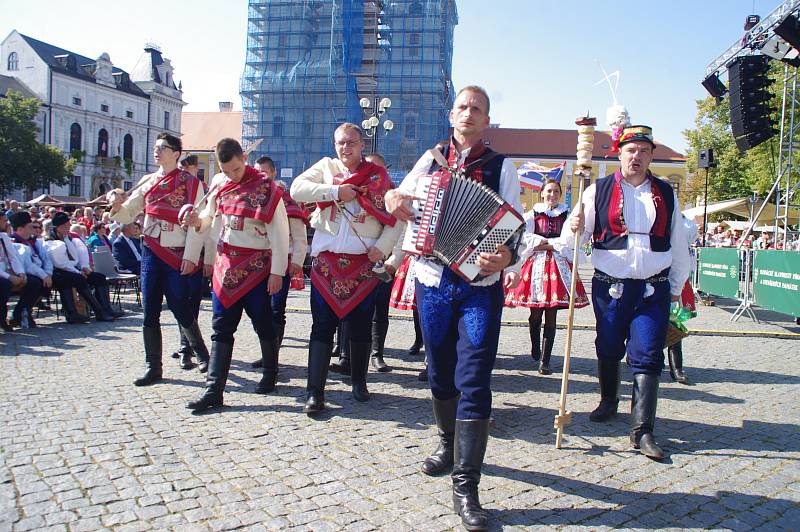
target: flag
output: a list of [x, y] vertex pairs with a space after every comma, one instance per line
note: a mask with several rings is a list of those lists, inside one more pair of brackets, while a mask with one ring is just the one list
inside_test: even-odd
[[521, 185], [526, 188], [530, 188], [536, 191], [540, 190], [547, 179], [552, 179], [560, 182], [565, 168], [566, 161], [552, 168], [544, 167], [529, 161], [522, 164], [517, 170]]

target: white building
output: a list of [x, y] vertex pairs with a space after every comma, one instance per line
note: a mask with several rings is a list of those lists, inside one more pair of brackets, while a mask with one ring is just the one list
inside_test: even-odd
[[179, 136], [181, 111], [184, 104], [181, 89], [175, 86], [171, 62], [163, 57], [155, 45], [147, 45], [131, 75], [114, 66], [106, 52], [94, 60], [21, 34], [14, 29], [0, 44], [0, 74], [17, 78], [34, 92], [41, 102], [45, 117], [40, 125], [42, 141], [60, 148], [66, 154], [80, 160], [69, 183], [63, 186], [53, 186], [47, 193], [55, 195], [95, 198], [111, 186], [128, 188], [143, 175], [155, 169], [150, 152], [156, 136], [163, 131]]

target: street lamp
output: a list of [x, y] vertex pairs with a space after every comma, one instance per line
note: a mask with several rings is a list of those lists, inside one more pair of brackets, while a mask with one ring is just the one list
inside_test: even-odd
[[[372, 99], [365, 97], [360, 99], [359, 104], [366, 118], [362, 120], [361, 125], [365, 135], [371, 139], [370, 146], [370, 152], [377, 152], [377, 136], [376, 134], [380, 124], [380, 117], [391, 107], [392, 103], [390, 99], [386, 97], [379, 99], [377, 96]], [[384, 130], [386, 134], [394, 128], [393, 120], [387, 119], [382, 124]]]

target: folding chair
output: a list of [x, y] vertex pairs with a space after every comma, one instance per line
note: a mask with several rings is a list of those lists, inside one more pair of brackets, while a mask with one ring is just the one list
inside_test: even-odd
[[132, 286], [136, 292], [137, 304], [141, 307], [141, 301], [139, 287], [139, 276], [132, 273], [120, 273], [117, 268], [112, 254], [106, 250], [98, 250], [92, 253], [94, 268], [95, 271], [106, 276], [107, 280], [114, 288], [114, 294], [112, 298], [112, 303], [114, 300], [121, 310], [121, 288], [124, 286]]

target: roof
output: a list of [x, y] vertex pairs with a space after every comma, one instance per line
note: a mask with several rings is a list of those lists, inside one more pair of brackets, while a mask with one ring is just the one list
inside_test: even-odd
[[[489, 128], [484, 131], [484, 141], [489, 140], [489, 146], [494, 150], [511, 157], [542, 158], [559, 158], [572, 159], [576, 158], [577, 131], [573, 129], [526, 129], [504, 128]], [[595, 134], [593, 160], [604, 160], [609, 149], [611, 142], [610, 133], [597, 130]], [[654, 162], [685, 162], [685, 156], [656, 141], [657, 148], [654, 153]]]
[[[95, 65], [98, 60], [89, 58], [50, 44], [46, 43], [25, 35], [19, 34], [53, 71], [89, 82], [96, 83], [96, 79], [87, 70], [81, 67], [90, 67]], [[112, 74], [117, 82], [116, 89], [125, 92], [146, 98], [150, 97], [136, 85], [131, 82], [126, 86], [119, 84], [119, 78], [121, 74], [129, 77], [127, 72], [114, 66], [112, 69]], [[64, 55], [74, 56], [77, 68], [73, 70], [65, 66], [55, 57]]]
[[241, 141], [242, 131], [242, 112], [215, 112], [183, 112], [181, 116], [182, 140], [184, 151], [206, 151], [213, 150], [220, 139], [228, 137]]
[[9, 91], [15, 91], [21, 93], [26, 98], [38, 98], [35, 92], [29, 88], [21, 81], [16, 78], [4, 75], [0, 75], [0, 97], [5, 97]]

